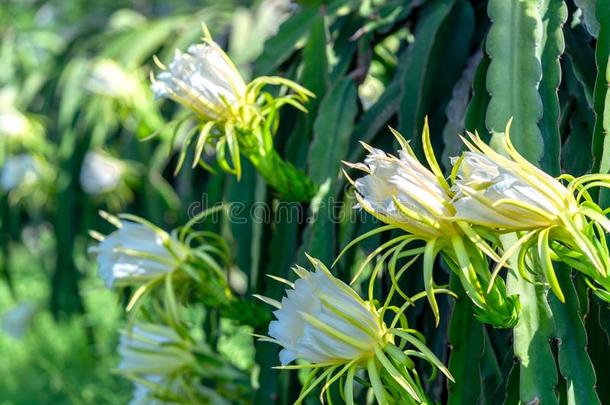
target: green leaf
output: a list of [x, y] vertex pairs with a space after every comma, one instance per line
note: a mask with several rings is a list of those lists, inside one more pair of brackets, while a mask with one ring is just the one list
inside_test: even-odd
[[538, 163], [544, 154], [544, 146], [541, 132], [537, 125], [542, 116], [542, 103], [538, 88], [542, 76], [540, 53], [542, 48], [543, 26], [537, 0], [521, 0], [517, 1], [489, 0], [488, 14], [493, 23], [490, 29], [486, 43], [486, 49], [491, 60], [487, 75], [487, 88], [491, 96], [486, 118], [487, 127], [493, 133], [503, 133], [511, 116], [513, 120], [511, 133], [513, 144], [531, 162]]
[[[504, 376], [497, 356], [493, 346], [489, 331], [484, 330], [485, 340], [483, 354], [481, 358], [480, 368], [481, 370], [481, 403], [488, 404], [493, 404], [495, 395], [503, 389], [502, 384], [503, 384]], [[506, 350], [506, 353], [510, 354], [510, 350]], [[499, 354], [504, 355], [505, 351]]]
[[544, 0], [539, 8], [544, 21], [543, 47], [541, 61], [544, 74], [541, 81], [539, 91], [544, 107], [542, 119], [539, 125], [544, 144], [544, 152], [540, 164], [544, 170], [553, 175], [560, 175], [560, 154], [561, 138], [559, 130], [560, 109], [559, 105], [558, 90], [561, 80], [561, 68], [559, 60], [564, 50], [565, 46], [562, 27], [567, 18], [567, 7], [563, 0]]
[[346, 157], [347, 148], [354, 125], [354, 121], [357, 111], [357, 94], [355, 85], [349, 77], [345, 77], [340, 80], [328, 91], [327, 96], [321, 101], [320, 111], [314, 125], [314, 138], [309, 151], [309, 168], [308, 173], [314, 182], [322, 184], [330, 178], [332, 183], [338, 177], [342, 159]]
[[[441, 122], [444, 114], [444, 106], [454, 84], [459, 77], [468, 55], [469, 44], [473, 31], [473, 10], [469, 3], [452, 0], [438, 0], [429, 2], [422, 8], [418, 28], [415, 33], [415, 41], [408, 51], [409, 55], [403, 74], [403, 85], [399, 110], [399, 130], [407, 139], [411, 139], [414, 150], [419, 154], [421, 151], [420, 136], [425, 115], [431, 115], [432, 133], [438, 133], [440, 139], [440, 128], [435, 128], [436, 122]], [[451, 60], [452, 64], [447, 64], [446, 60]], [[432, 114], [440, 114], [438, 118]]]
[[309, 175], [316, 183], [321, 185], [320, 191], [312, 203], [312, 214], [315, 221], [309, 229], [311, 233], [308, 240], [304, 246], [306, 251], [326, 263], [330, 263], [334, 256], [335, 231], [333, 220], [333, 206], [335, 202], [335, 185], [339, 176], [340, 163], [347, 155], [349, 142], [354, 126], [354, 121], [357, 111], [357, 92], [353, 81], [348, 77], [344, 77], [330, 88], [320, 106], [320, 111], [314, 125], [314, 138], [309, 151]]
[[243, 271], [250, 276], [252, 275], [254, 262], [251, 247], [253, 242], [255, 221], [251, 218], [253, 208], [257, 202], [255, 193], [257, 183], [256, 172], [249, 161], [244, 159], [243, 163], [241, 180], [237, 180], [234, 176], [230, 176], [227, 181], [227, 188], [224, 200], [235, 204], [234, 208], [230, 210], [229, 225], [232, 237], [235, 242], [235, 264]]
[[305, 8], [284, 22], [280, 27], [276, 35], [268, 39], [265, 43], [264, 49], [261, 55], [256, 59], [254, 77], [270, 74], [290, 56], [294, 51], [297, 45], [309, 30], [311, 25], [315, 21], [318, 11], [316, 7], [305, 7]]
[[471, 303], [462, 287], [458, 276], [452, 273], [450, 283], [450, 288], [459, 295], [454, 307], [449, 328], [449, 342], [451, 350], [448, 367], [457, 382], [449, 384], [448, 405], [478, 404], [481, 390], [480, 361], [483, 354], [484, 343], [483, 329], [482, 324], [475, 319]]
[[[555, 360], [550, 345], [550, 340], [553, 336], [554, 328], [552, 314], [546, 299], [547, 290], [544, 286], [530, 283], [519, 276], [516, 270], [507, 275], [507, 289], [509, 295], [518, 294], [522, 307], [519, 320], [513, 331], [515, 356], [519, 359], [520, 367], [520, 398], [522, 403], [558, 404], [555, 388], [557, 384], [557, 371], [555, 365]], [[507, 235], [501, 238], [505, 250], [517, 240], [515, 235]], [[511, 265], [515, 267], [515, 261], [511, 260]]]
[[[466, 113], [470, 110], [471, 102], [471, 90], [474, 86], [473, 81], [481, 65], [482, 56], [482, 52], [476, 52], [469, 60], [463, 71], [459, 80], [454, 86], [452, 92], [451, 99], [448, 104], [445, 112], [447, 120], [442, 136], [444, 143], [441, 161], [444, 167], [451, 168], [450, 157], [458, 156], [463, 147], [463, 144], [460, 138], [465, 129], [472, 130], [469, 128], [465, 128]], [[483, 91], [484, 89], [484, 80], [483, 78]]]
[[583, 30], [578, 27], [571, 28], [565, 27], [563, 32], [565, 37], [566, 53], [569, 58], [573, 68], [574, 74], [582, 86], [589, 108], [593, 109], [593, 94], [596, 77], [596, 71], [590, 68], [595, 62], [595, 56], [594, 51], [590, 44], [590, 38]]
[[490, 98], [489, 94], [486, 87], [486, 79], [490, 61], [489, 57], [487, 55], [483, 55], [475, 73], [472, 85], [473, 94], [467, 109], [465, 119], [465, 125], [467, 130], [471, 132], [476, 132], [485, 139], [487, 138], [487, 129], [485, 123], [485, 117]]
[[607, 111], [606, 98], [608, 91], [608, 82], [607, 78], [608, 64], [608, 59], [610, 55], [610, 8], [605, 0], [597, 2], [597, 18], [600, 24], [600, 28], [598, 40], [595, 49], [595, 57], [597, 69], [597, 74], [593, 97], [593, 103], [596, 119], [593, 137], [592, 151], [594, 159], [593, 172], [599, 172], [608, 173], [610, 170], [610, 165], [609, 158], [606, 151], [610, 150], [610, 145], [607, 144], [610, 140], [606, 135], [608, 128], [604, 128], [604, 118]]
[[[355, 136], [351, 139], [349, 161], [354, 162], [359, 161], [367, 151], [360, 146], [359, 142], [372, 143], [375, 137], [384, 127], [384, 126], [397, 111], [400, 102], [402, 74], [397, 73], [376, 103], [372, 106], [362, 115], [358, 121], [354, 132]], [[406, 59], [403, 55], [403, 60]]]
[[570, 269], [565, 266], [556, 265], [558, 271], [557, 276], [566, 299], [564, 305], [554, 296], [549, 296], [549, 302], [555, 324], [555, 335], [558, 340], [558, 354], [561, 373], [566, 380], [567, 388], [567, 403], [571, 405], [592, 405], [601, 403], [595, 389], [596, 379], [595, 372], [587, 351], [587, 336], [582, 317], [582, 313], [577, 293], [571, 278]]
[[[583, 82], [575, 77], [576, 66], [568, 61], [564, 64], [568, 67], [564, 70], [566, 87], [568, 94], [573, 98], [566, 100], [563, 104], [563, 114], [567, 115], [562, 119], [568, 122], [563, 123], [568, 134], [567, 138], [562, 147], [562, 154], [563, 170], [575, 176], [580, 176], [590, 172], [592, 164], [591, 146], [594, 123], [594, 117], [591, 111], [590, 106], [585, 96], [586, 87]], [[591, 84], [591, 94], [593, 87]]]
[[303, 51], [303, 69], [299, 83], [309, 90], [314, 93], [316, 97], [311, 99], [305, 106], [308, 112], [307, 114], [299, 114], [293, 131], [292, 130], [286, 146], [286, 154], [297, 168], [304, 168], [307, 156], [307, 150], [310, 140], [314, 122], [318, 112], [319, 105], [325, 94], [329, 81], [329, 69], [327, 57], [327, 40], [328, 42], [326, 17], [320, 14], [312, 25], [310, 35], [306, 45]]

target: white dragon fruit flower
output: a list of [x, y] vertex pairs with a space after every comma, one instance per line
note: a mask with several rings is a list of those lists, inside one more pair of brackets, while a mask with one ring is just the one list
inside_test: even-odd
[[[320, 399], [331, 384], [345, 376], [344, 388], [346, 403], [354, 404], [354, 376], [361, 370], [366, 370], [375, 397], [379, 403], [386, 403], [386, 385], [397, 384], [402, 394], [417, 403], [424, 403], [427, 397], [420, 384], [408, 374], [400, 375], [396, 368], [413, 367], [409, 356], [414, 355], [425, 359], [452, 379], [448, 371], [425, 345], [409, 329], [395, 328], [396, 319], [387, 327], [382, 315], [384, 309], [378, 310], [371, 301], [365, 301], [350, 287], [335, 277], [319, 260], [308, 257], [316, 270], [311, 272], [297, 266], [293, 269], [299, 277], [294, 283], [275, 277], [273, 278], [290, 286], [281, 302], [265, 297], [255, 296], [278, 309], [273, 313], [277, 319], [269, 324], [268, 336], [258, 336], [261, 340], [271, 342], [282, 346], [279, 356], [283, 369], [309, 369], [311, 374], [294, 404], [300, 404], [316, 385], [326, 381], [321, 390]], [[295, 360], [304, 360], [306, 364], [288, 364]], [[396, 339], [405, 341], [401, 346], [395, 345]], [[412, 345], [414, 350], [405, 350], [406, 345]]]
[[294, 270], [300, 277], [282, 300], [281, 307], [274, 312], [277, 320], [270, 323], [268, 335], [277, 340], [283, 347], [280, 353], [281, 364], [286, 365], [296, 359], [302, 359], [312, 363], [321, 363], [344, 362], [373, 355], [375, 346], [383, 342], [385, 326], [375, 310], [358, 296], [354, 290], [344, 283], [330, 274], [329, 270], [318, 260], [312, 259], [316, 271], [311, 272], [297, 266]]
[[91, 247], [89, 251], [97, 256], [98, 272], [108, 288], [118, 285], [127, 285], [144, 283], [162, 274], [169, 273], [175, 270], [188, 253], [187, 247], [183, 245], [173, 237], [161, 230], [145, 224], [122, 220], [120, 220], [120, 228], [110, 234], [95, 246]]
[[395, 134], [403, 143], [403, 149], [399, 151], [398, 157], [387, 154], [381, 150], [362, 144], [370, 152], [363, 163], [354, 164], [346, 163], [349, 167], [356, 168], [368, 174], [352, 183], [357, 191], [356, 196], [359, 206], [382, 221], [404, 229], [409, 233], [430, 238], [440, 237], [447, 234], [452, 225], [448, 222], [454, 213], [450, 203], [449, 189], [439, 182], [438, 176], [420, 163], [415, 156], [413, 152], [396, 132]]
[[509, 230], [525, 230], [558, 225], [558, 218], [562, 213], [575, 211], [577, 207], [574, 197], [567, 188], [558, 181], [522, 158], [518, 160], [510, 159], [495, 152], [482, 144], [479, 139], [473, 137], [476, 147], [466, 152], [458, 159], [453, 159], [454, 164], [459, 165], [454, 185], [456, 193], [453, 203], [456, 210], [456, 217], [474, 223], [494, 228]]
[[203, 44], [191, 45], [186, 53], [176, 50], [174, 58], [167, 69], [157, 75], [153, 81], [152, 88], [156, 96], [169, 98], [192, 110], [203, 118], [216, 120], [221, 118], [229, 113], [230, 107], [243, 98], [246, 91], [246, 84], [234, 64], [220, 47], [210, 39]]

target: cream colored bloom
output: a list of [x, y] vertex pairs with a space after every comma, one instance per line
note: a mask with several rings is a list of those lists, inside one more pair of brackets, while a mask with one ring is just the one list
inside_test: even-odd
[[3, 162], [3, 166], [1, 170], [0, 185], [4, 191], [10, 191], [18, 187], [25, 186], [30, 186], [36, 183], [40, 177], [39, 167], [34, 156], [27, 154], [21, 154], [23, 155], [10, 156]]
[[350, 287], [330, 274], [327, 268], [316, 259], [311, 259], [315, 267], [314, 273], [297, 266], [294, 270], [300, 277], [282, 300], [280, 308], [274, 312], [277, 320], [270, 323], [268, 334], [284, 347], [280, 353], [281, 364], [285, 365], [296, 359], [302, 359], [312, 363], [346, 362], [373, 356], [375, 346], [383, 343], [385, 326], [377, 313], [368, 302], [363, 301]]
[[119, 185], [125, 169], [123, 163], [118, 160], [96, 152], [88, 152], [84, 159], [80, 174], [80, 181], [81, 187], [87, 194], [94, 195], [101, 194], [115, 190]]
[[125, 285], [137, 283], [143, 283], [162, 274], [171, 272], [176, 269], [187, 254], [187, 248], [165, 232], [159, 229], [155, 229], [150, 226], [124, 220], [120, 222], [121, 227], [109, 235], [96, 246], [90, 248], [90, 252], [96, 254], [99, 274], [108, 288], [118, 285]]
[[209, 39], [206, 43], [190, 46], [185, 54], [177, 49], [175, 55], [168, 69], [159, 74], [153, 81], [152, 88], [156, 96], [170, 98], [195, 112], [204, 118], [216, 120], [226, 115], [231, 106], [244, 97], [246, 90], [246, 84], [238, 71], [229, 58], [219, 46]]
[[457, 175], [454, 184], [456, 194], [453, 203], [456, 210], [456, 217], [472, 223], [508, 230], [526, 230], [547, 227], [560, 224], [559, 216], [563, 213], [573, 213], [577, 208], [576, 201], [568, 189], [555, 179], [525, 160], [507, 142], [508, 157], [498, 154], [486, 145], [478, 137], [472, 136], [473, 144], [468, 143], [470, 151], [464, 153], [460, 159], [454, 159], [454, 163], [458, 165]]
[[84, 86], [91, 92], [101, 95], [118, 98], [128, 98], [138, 90], [138, 86], [137, 79], [122, 68], [119, 64], [112, 60], [108, 59], [102, 59], [94, 62], [87, 80]]
[[[283, 347], [280, 353], [281, 368], [309, 370], [309, 374], [299, 396], [294, 403], [301, 404], [310, 392], [319, 384], [323, 384], [320, 394], [321, 399], [332, 384], [344, 378], [343, 390], [346, 403], [354, 404], [354, 375], [361, 375], [370, 382], [371, 389], [378, 403], [386, 405], [388, 397], [386, 387], [392, 386], [393, 399], [406, 398], [405, 403], [428, 403], [425, 392], [421, 386], [410, 356], [426, 359], [434, 367], [439, 369], [453, 381], [451, 374], [432, 352], [413, 334], [413, 330], [396, 327], [406, 308], [425, 295], [420, 293], [396, 312], [388, 310], [389, 298], [380, 309], [376, 308], [374, 302], [362, 300], [354, 290], [331, 274], [319, 260], [308, 257], [315, 269], [312, 273], [298, 266], [294, 270], [300, 278], [293, 283], [287, 280], [275, 278], [291, 287], [280, 302], [264, 297], [256, 296], [277, 309], [274, 313], [277, 319], [269, 324], [269, 337], [260, 336], [261, 340], [276, 343]], [[305, 360], [307, 364], [289, 365], [293, 360]], [[367, 374], [358, 374], [365, 369]], [[383, 319], [388, 320], [389, 329]]]
[[356, 194], [360, 207], [383, 221], [403, 228], [409, 232], [421, 236], [435, 237], [444, 235], [452, 227], [445, 219], [452, 217], [453, 213], [448, 192], [439, 182], [437, 177], [417, 160], [409, 149], [400, 150], [398, 158], [382, 151], [365, 145], [369, 152], [363, 164], [349, 165], [367, 173], [367, 175], [355, 181]]

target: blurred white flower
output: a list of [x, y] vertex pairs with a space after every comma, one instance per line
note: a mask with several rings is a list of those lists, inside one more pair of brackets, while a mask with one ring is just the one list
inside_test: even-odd
[[203, 44], [191, 45], [186, 53], [176, 50], [175, 56], [168, 69], [158, 74], [153, 81], [152, 88], [156, 96], [170, 98], [195, 112], [204, 118], [211, 119], [218, 119], [225, 116], [230, 106], [234, 104], [244, 96], [246, 89], [246, 84], [233, 63], [220, 47], [211, 40]]
[[162, 376], [170, 374], [194, 362], [194, 357], [184, 346], [184, 340], [171, 328], [162, 324], [137, 324], [130, 330], [122, 332], [118, 351], [121, 359], [118, 369], [127, 374], [157, 375]]
[[[453, 204], [457, 212], [456, 217], [477, 224], [510, 230], [524, 230], [551, 226], [560, 224], [559, 214], [576, 210], [576, 202], [570, 191], [558, 181], [522, 158], [518, 160], [512, 160], [483, 146], [485, 152], [473, 150], [464, 153], [462, 159], [453, 159], [454, 164], [459, 164], [454, 186], [456, 193]], [[477, 146], [482, 146], [480, 139], [472, 137]]]
[[414, 234], [434, 237], [443, 235], [446, 231], [444, 220], [452, 216], [449, 194], [441, 185], [435, 175], [415, 158], [410, 150], [399, 150], [399, 159], [382, 151], [365, 145], [369, 152], [363, 164], [347, 164], [351, 167], [361, 170], [369, 174], [353, 182], [357, 192], [356, 196], [360, 207], [383, 221], [400, 227]]
[[97, 256], [98, 272], [108, 288], [118, 285], [125, 285], [145, 282], [161, 274], [168, 273], [176, 269], [187, 254], [187, 248], [181, 244], [171, 236], [163, 231], [144, 224], [127, 221], [121, 221], [120, 228], [109, 235], [96, 246], [91, 247], [89, 251]]
[[118, 98], [125, 98], [129, 97], [137, 91], [138, 87], [137, 79], [116, 62], [109, 59], [102, 59], [94, 62], [87, 80], [84, 86], [91, 92], [101, 95]]
[[353, 289], [332, 275], [322, 263], [315, 259], [310, 259], [316, 268], [314, 273], [297, 266], [294, 270], [300, 277], [282, 300], [280, 308], [273, 313], [277, 319], [269, 324], [269, 336], [275, 339], [283, 348], [280, 353], [281, 364], [286, 365], [296, 359], [301, 359], [312, 363], [345, 362], [372, 356], [376, 345], [383, 344], [385, 325], [371, 305], [361, 299]]
[[88, 152], [84, 159], [80, 174], [80, 183], [83, 190], [88, 194], [95, 195], [113, 191], [120, 183], [125, 169], [124, 164], [120, 161], [111, 157], [95, 152]]
[[3, 190], [10, 191], [21, 186], [30, 186], [36, 183], [40, 177], [39, 167], [34, 157], [28, 154], [20, 154], [22, 155], [9, 156], [4, 162], [1, 173], [0, 184]]
[[37, 306], [30, 302], [21, 302], [4, 313], [2, 319], [2, 328], [5, 333], [15, 339], [19, 339], [23, 337], [31, 325], [33, 318], [37, 311]]
[[17, 110], [8, 108], [10, 109], [6, 109], [0, 110], [0, 137], [5, 136], [11, 138], [17, 138], [27, 136], [31, 129], [29, 121], [26, 116]]

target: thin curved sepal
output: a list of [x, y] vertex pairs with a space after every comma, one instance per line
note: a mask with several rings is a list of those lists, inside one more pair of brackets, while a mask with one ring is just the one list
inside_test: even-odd
[[431, 239], [426, 243], [423, 260], [423, 269], [424, 285], [427, 297], [435, 318], [435, 324], [438, 328], [440, 321], [440, 311], [434, 293], [434, 282], [433, 278], [434, 264], [437, 253], [436, 243], [438, 239]]
[[552, 228], [548, 228], [539, 232], [537, 244], [537, 250], [540, 266], [545, 277], [550, 286], [551, 289], [562, 303], [565, 303], [565, 297], [562, 291], [555, 273], [550, 253], [549, 242], [549, 233]]

